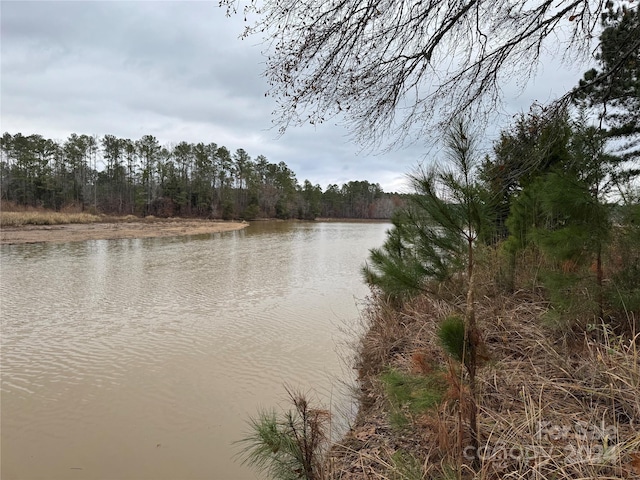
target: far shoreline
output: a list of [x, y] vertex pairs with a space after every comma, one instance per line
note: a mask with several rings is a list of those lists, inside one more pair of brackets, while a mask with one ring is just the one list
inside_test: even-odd
[[27, 225], [12, 227], [3, 227], [0, 231], [0, 245], [9, 245], [39, 243], [61, 243], [94, 240], [132, 239], [200, 235], [239, 230], [248, 226], [248, 222], [234, 222], [176, 218], [172, 219], [157, 219], [157, 221], [142, 220], [138, 221], [108, 222], [76, 223], [67, 223], [55, 225]]

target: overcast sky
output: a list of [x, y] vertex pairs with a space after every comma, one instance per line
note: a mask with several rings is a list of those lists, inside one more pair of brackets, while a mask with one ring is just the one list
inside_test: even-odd
[[[271, 113], [275, 105], [265, 94], [267, 87], [262, 75], [264, 65], [258, 38], [239, 40], [244, 25], [242, 16], [227, 18], [216, 0], [206, 1], [4, 1], [0, 2], [1, 34], [0, 119], [2, 132], [29, 134], [35, 133], [61, 141], [71, 133], [94, 135], [112, 134], [119, 137], [137, 139], [146, 134], [154, 135], [163, 145], [178, 141], [216, 143], [233, 151], [242, 147], [254, 158], [262, 154], [272, 163], [283, 161], [295, 172], [300, 183], [306, 179], [325, 188], [330, 183], [342, 184], [351, 180], [367, 180], [380, 184], [385, 191], [403, 191], [405, 175], [420, 162], [427, 163], [437, 156], [437, 150], [429, 149], [429, 141], [400, 150], [384, 153], [365, 151], [352, 142], [345, 127], [334, 123], [290, 129], [281, 137], [273, 127]], [[545, 61], [535, 77], [519, 95], [516, 88], [505, 86], [505, 114], [488, 127], [487, 138], [494, 138], [501, 127], [508, 124], [508, 114], [527, 110], [532, 101], [546, 102], [574, 86], [588, 65], [564, 66], [558, 61]]]

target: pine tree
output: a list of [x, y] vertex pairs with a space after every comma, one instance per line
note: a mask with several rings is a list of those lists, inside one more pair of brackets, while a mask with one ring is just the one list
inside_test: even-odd
[[600, 37], [600, 50], [596, 57], [600, 66], [586, 72], [578, 87], [574, 89], [573, 96], [576, 103], [583, 106], [596, 108], [607, 136], [622, 141], [618, 151], [627, 159], [638, 159], [640, 154], [640, 8], [636, 5], [615, 5], [611, 1], [606, 12], [602, 16], [603, 31]]
[[553, 306], [552, 314], [560, 321], [559, 326], [574, 328], [578, 321], [584, 325], [589, 317], [604, 319], [606, 307], [604, 292], [604, 258], [611, 238], [612, 226], [612, 201], [620, 197], [620, 175], [625, 169], [625, 158], [607, 153], [608, 133], [589, 124], [583, 116], [574, 121], [566, 121], [565, 129], [568, 133], [554, 150], [561, 152], [548, 170], [540, 170], [525, 187], [513, 197], [510, 206], [510, 213], [506, 223], [510, 233], [504, 248], [511, 255], [514, 272], [516, 253], [530, 245], [538, 249], [546, 260], [547, 268], [543, 269], [542, 276]]
[[462, 341], [466, 351], [462, 358], [467, 371], [471, 399], [468, 419], [471, 444], [477, 451], [478, 443], [477, 410], [475, 401], [476, 391], [477, 352], [480, 345], [480, 334], [476, 324], [475, 303], [475, 249], [479, 239], [489, 236], [488, 232], [492, 227], [492, 206], [487, 200], [486, 191], [477, 177], [476, 140], [469, 132], [465, 124], [459, 120], [448, 130], [445, 140], [448, 168], [434, 167], [409, 176], [416, 193], [409, 198], [409, 206], [394, 218], [393, 226], [383, 247], [371, 251], [371, 266], [365, 266], [363, 272], [367, 281], [392, 297], [415, 294], [428, 289], [430, 283], [444, 281], [454, 273], [466, 270], [467, 283], [464, 337]]

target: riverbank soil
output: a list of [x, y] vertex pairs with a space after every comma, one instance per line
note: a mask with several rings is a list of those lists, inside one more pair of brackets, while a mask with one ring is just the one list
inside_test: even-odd
[[16, 227], [3, 227], [0, 231], [0, 244], [46, 243], [60, 243], [91, 240], [114, 239], [125, 239], [197, 235], [237, 230], [247, 227], [249, 223], [213, 221], [194, 219], [146, 219], [137, 221], [104, 222], [73, 224], [49, 225], [27, 225]]
[[[362, 339], [357, 353], [360, 411], [350, 431], [328, 454], [332, 478], [346, 480], [371, 478], [382, 479], [411, 479], [640, 478], [640, 333], [616, 336], [603, 325], [596, 325], [591, 332], [558, 334], [543, 318], [550, 304], [535, 291], [519, 291], [511, 295], [487, 288], [482, 291], [476, 306], [477, 319], [483, 333], [483, 359], [476, 378], [479, 434], [479, 449], [472, 450], [467, 421], [469, 389], [459, 363], [446, 355], [439, 344], [437, 332], [440, 320], [464, 310], [464, 297], [450, 294], [448, 298], [420, 297], [397, 309], [380, 299], [373, 301], [365, 315], [367, 332]], [[474, 459], [479, 459], [479, 469], [473, 470]]]

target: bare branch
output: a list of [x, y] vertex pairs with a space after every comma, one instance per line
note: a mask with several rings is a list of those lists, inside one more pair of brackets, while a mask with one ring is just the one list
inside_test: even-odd
[[[371, 145], [387, 142], [395, 144], [420, 137], [462, 115], [487, 113], [500, 103], [502, 83], [510, 79], [525, 81], [536, 72], [542, 52], [558, 45], [558, 38], [566, 39], [564, 60], [580, 60], [589, 54], [600, 16], [606, 9], [607, 0], [534, 0], [523, 2], [503, 0], [265, 0], [260, 5], [254, 0], [245, 8], [254, 9], [260, 16], [258, 23], [247, 29], [247, 34], [263, 35], [267, 48], [266, 76], [270, 86], [269, 94], [277, 101], [276, 122], [284, 132], [291, 125], [320, 123], [337, 116], [345, 120], [359, 141]], [[234, 10], [237, 0], [221, 0], [220, 4]]]

